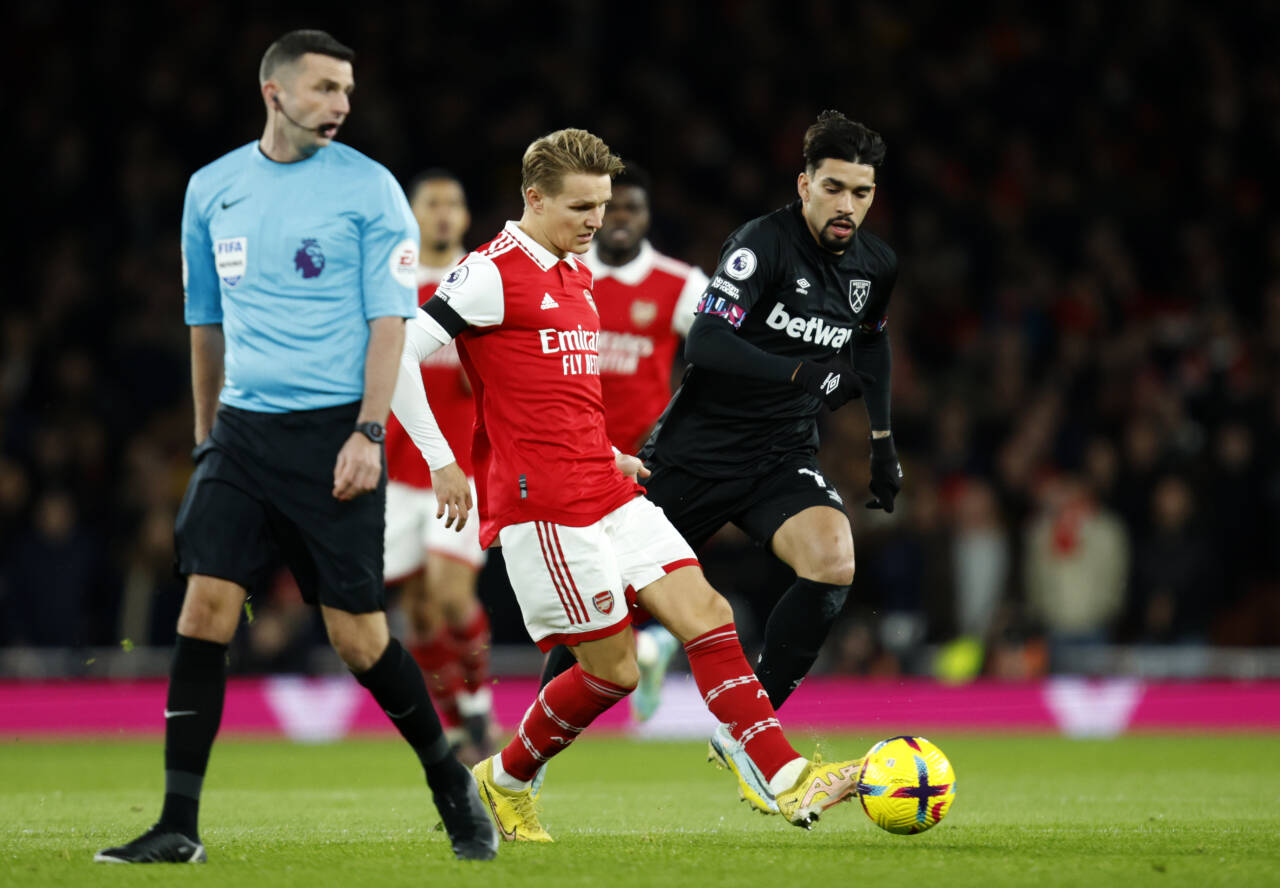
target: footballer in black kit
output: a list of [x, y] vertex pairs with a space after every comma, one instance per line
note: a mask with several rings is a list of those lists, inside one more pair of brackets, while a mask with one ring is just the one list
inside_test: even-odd
[[771, 355], [788, 359], [785, 379], [744, 377], [740, 368], [721, 369], [696, 363], [700, 339], [691, 331], [693, 362], [641, 454], [649, 463], [678, 467], [701, 477], [727, 479], [766, 474], [796, 457], [812, 459], [819, 445], [817, 419], [824, 402], [820, 396], [795, 384], [791, 376], [801, 361], [823, 363], [856, 356], [859, 350], [884, 346], [887, 305], [896, 278], [897, 258], [891, 248], [876, 236], [859, 230], [843, 254], [832, 253], [819, 245], [807, 229], [799, 201], [741, 226], [725, 243], [719, 265], [698, 308], [696, 326], [721, 325], [740, 339]]
[[891, 511], [903, 477], [890, 434], [890, 351], [886, 329], [888, 305], [897, 274], [897, 255], [884, 241], [860, 228], [874, 197], [876, 171], [886, 153], [880, 135], [834, 111], [826, 111], [805, 134], [805, 168], [796, 181], [800, 200], [743, 225], [728, 238], [688, 337], [685, 352], [691, 367], [640, 454], [653, 473], [644, 483], [648, 494], [696, 550], [726, 523], [735, 523], [797, 572], [794, 584], [782, 593], [768, 620], [757, 675], [776, 709], [780, 707], [811, 667], [853, 583], [853, 538], [843, 501], [818, 468], [818, 414], [864, 397], [872, 431], [872, 507]]

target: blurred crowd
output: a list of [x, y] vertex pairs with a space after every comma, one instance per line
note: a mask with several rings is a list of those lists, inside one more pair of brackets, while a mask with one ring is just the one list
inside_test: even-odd
[[[1105, 643], [1280, 645], [1280, 152], [1280, 3], [973, 3], [946, 14], [929, 2], [744, 2], [379, 4], [274, 16], [247, 5], [194, 0], [150, 10], [118, 0], [88, 6], [57, 0], [16, 6], [11, 51], [23, 88], [7, 119], [15, 170], [8, 231], [19, 232], [0, 318], [0, 645], [46, 646], [168, 643], [183, 589], [172, 571], [172, 520], [189, 471], [192, 421], [177, 228], [187, 176], [262, 130], [256, 64], [270, 40], [294, 26], [323, 27], [358, 50], [353, 115], [341, 138], [385, 164], [404, 182], [425, 166], [450, 166], [468, 185], [476, 244], [518, 215], [519, 156], [531, 138], [564, 125], [587, 126], [654, 174], [655, 245], [710, 270], [729, 231], [793, 197], [803, 131], [820, 109], [834, 106], [883, 133], [890, 150], [867, 226], [897, 248], [902, 269], [891, 307], [894, 429], [907, 477], [897, 511], [887, 516], [863, 510], [868, 472], [865, 413], [856, 404], [826, 419], [822, 461], [849, 503], [859, 554], [854, 589], [826, 667], [875, 675], [929, 669], [920, 652], [964, 640], [975, 669], [1001, 675], [1043, 674], [1071, 646]], [[711, 579], [733, 597], [749, 645], [786, 577], [765, 553], [727, 532], [702, 553]], [[317, 630], [286, 580], [257, 592], [241, 665], [296, 666]], [[499, 643], [527, 643], [497, 563], [482, 581]]]

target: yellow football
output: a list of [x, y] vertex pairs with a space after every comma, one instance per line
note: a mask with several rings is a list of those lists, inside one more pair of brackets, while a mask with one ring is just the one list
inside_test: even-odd
[[867, 752], [858, 779], [859, 798], [866, 814], [878, 826], [890, 833], [908, 835], [925, 831], [938, 823], [946, 814], [954, 800], [956, 783], [954, 770], [948, 759], [936, 745], [921, 737], [900, 736], [878, 742]]

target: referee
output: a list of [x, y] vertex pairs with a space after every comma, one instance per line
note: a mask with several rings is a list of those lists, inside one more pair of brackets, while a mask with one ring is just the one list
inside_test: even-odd
[[267, 118], [261, 139], [238, 148], [195, 173], [188, 184], [182, 222], [185, 319], [191, 330], [196, 466], [176, 520], [177, 567], [188, 579], [172, 664], [166, 708], [164, 805], [158, 822], [138, 839], [97, 853], [97, 862], [204, 862], [207, 856], [196, 829], [199, 798], [211, 747], [220, 723], [226, 684], [226, 657], [248, 590], [262, 581], [276, 551], [283, 555], [308, 602], [319, 605], [334, 650], [382, 707], [418, 756], [458, 859], [491, 859], [498, 842], [469, 771], [452, 756], [417, 666], [388, 631], [382, 578], [385, 490], [383, 432], [404, 338], [404, 319], [415, 314], [418, 229], [401, 189], [385, 167], [333, 139], [350, 111], [354, 52], [323, 31], [303, 30], [287, 33], [267, 49], [258, 72]]

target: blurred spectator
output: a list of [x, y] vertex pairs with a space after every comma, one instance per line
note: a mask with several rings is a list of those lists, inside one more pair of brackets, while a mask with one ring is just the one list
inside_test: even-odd
[[952, 555], [954, 564], [957, 630], [959, 634], [984, 642], [990, 639], [999, 607], [1006, 599], [1011, 557], [1008, 532], [1004, 526], [992, 487], [981, 480], [973, 480], [965, 484], [958, 497], [955, 509], [955, 525]]
[[1222, 559], [1217, 557], [1206, 540], [1206, 535], [1194, 520], [1196, 505], [1192, 489], [1184, 478], [1172, 474], [1157, 481], [1151, 500], [1151, 531], [1138, 545], [1135, 561], [1134, 601], [1139, 613], [1139, 639], [1146, 642], [1179, 642], [1204, 641], [1208, 636], [1207, 606], [1217, 584]]
[[156, 645], [169, 645], [173, 643], [186, 582], [175, 572], [173, 546], [174, 517], [168, 508], [154, 506], [144, 516], [125, 561], [118, 634], [135, 642]]
[[90, 642], [93, 617], [91, 599], [100, 582], [103, 567], [98, 542], [80, 524], [76, 506], [70, 493], [52, 488], [35, 502], [32, 528], [18, 536], [6, 570], [5, 585], [8, 590], [5, 626], [6, 642], [17, 645], [55, 645], [80, 646]]
[[1085, 486], [1075, 477], [1067, 476], [1046, 481], [1042, 486], [1039, 512], [1027, 531], [1025, 578], [1029, 612], [1043, 624], [1057, 662], [1060, 649], [1073, 645], [1107, 643], [1124, 608], [1129, 566], [1129, 540], [1124, 526], [1115, 515], [1099, 505]]

